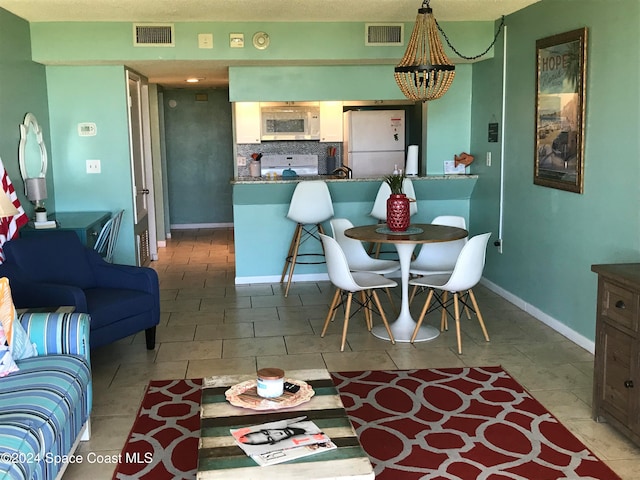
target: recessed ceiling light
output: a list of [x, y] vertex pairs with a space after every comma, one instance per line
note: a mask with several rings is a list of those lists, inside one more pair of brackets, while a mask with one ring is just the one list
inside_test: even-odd
[[205, 79], [201, 77], [198, 78], [194, 77], [186, 79], [187, 84], [188, 83], [198, 83], [203, 80]]

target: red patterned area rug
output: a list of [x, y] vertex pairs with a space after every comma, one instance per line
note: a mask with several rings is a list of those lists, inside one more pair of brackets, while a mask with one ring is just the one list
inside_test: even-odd
[[589, 450], [519, 384], [499, 367], [392, 371], [340, 372], [332, 375], [356, 432], [375, 469], [377, 480], [450, 479], [468, 480], [473, 479], [500, 480], [512, 479], [533, 480], [585, 479], [615, 480], [620, 478]]
[[[499, 367], [391, 371], [343, 372], [331, 374], [363, 447], [375, 468], [376, 480], [558, 480], [563, 479], [620, 480], [618, 476], [591, 452], [520, 385]], [[200, 423], [201, 379], [191, 380], [151, 381], [113, 477], [118, 480], [195, 480], [197, 468], [197, 453]]]
[[113, 479], [123, 480], [127, 479], [162, 480], [191, 480], [196, 478], [198, 447], [200, 428], [201, 379], [189, 380], [155, 381], [150, 382], [130, 434], [121, 455], [121, 460], [114, 474]]

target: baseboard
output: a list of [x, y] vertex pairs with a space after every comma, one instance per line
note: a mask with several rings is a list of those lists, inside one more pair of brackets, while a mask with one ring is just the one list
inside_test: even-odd
[[229, 228], [233, 227], [234, 223], [200, 223], [196, 224], [171, 224], [170, 227], [173, 230], [185, 230], [196, 229], [225, 228]]
[[492, 291], [531, 315], [535, 318], [583, 348], [593, 354], [595, 351], [595, 343], [567, 326], [567, 325], [552, 317], [508, 291], [483, 277], [480, 283]]
[[160, 248], [166, 248], [167, 244], [167, 242], [165, 241], [157, 241], [157, 247]]

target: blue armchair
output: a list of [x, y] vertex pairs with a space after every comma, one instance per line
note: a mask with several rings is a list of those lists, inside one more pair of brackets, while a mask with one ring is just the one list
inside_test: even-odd
[[90, 345], [92, 349], [145, 330], [147, 349], [155, 348], [155, 332], [160, 316], [159, 285], [157, 273], [151, 268], [112, 264], [105, 262], [97, 252], [84, 246], [73, 231], [50, 231], [42, 234], [8, 241], [2, 246], [7, 260], [0, 266], [0, 275], [9, 279], [13, 300], [16, 308], [75, 306], [75, 312], [91, 314]]

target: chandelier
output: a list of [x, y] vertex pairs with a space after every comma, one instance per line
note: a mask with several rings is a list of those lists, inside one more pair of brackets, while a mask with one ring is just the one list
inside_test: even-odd
[[394, 77], [400, 89], [408, 99], [416, 101], [427, 101], [437, 99], [444, 95], [452, 83], [455, 76], [455, 67], [446, 55], [439, 37], [437, 23], [429, 6], [429, 0], [424, 0], [422, 6], [418, 11], [415, 25], [411, 35], [407, 49], [402, 59], [395, 69]]
[[490, 45], [482, 52], [473, 56], [466, 56], [459, 52], [451, 43], [448, 37], [436, 20], [429, 5], [430, 0], [423, 0], [422, 6], [418, 11], [415, 25], [406, 51], [402, 59], [395, 69], [394, 77], [403, 94], [409, 99], [415, 101], [427, 101], [437, 99], [444, 95], [452, 83], [455, 76], [455, 68], [444, 52], [438, 33], [439, 31], [452, 51], [461, 58], [472, 61], [482, 57], [488, 53], [495, 44], [505, 24], [505, 20], [503, 16]]

